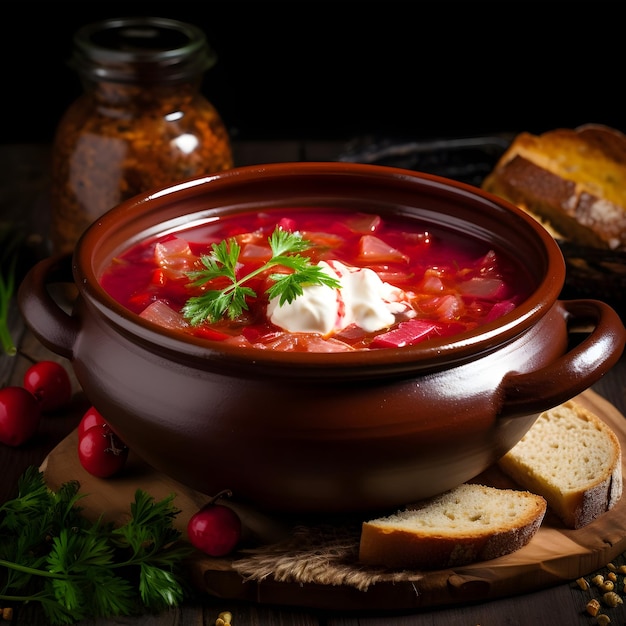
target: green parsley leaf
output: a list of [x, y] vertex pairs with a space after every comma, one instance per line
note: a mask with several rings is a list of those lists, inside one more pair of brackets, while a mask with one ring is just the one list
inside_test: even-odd
[[289, 232], [277, 226], [268, 239], [273, 256], [263, 265], [240, 279], [236, 275], [237, 265], [241, 250], [236, 238], [230, 238], [212, 246], [210, 254], [201, 256], [201, 262], [205, 269], [192, 271], [187, 274], [191, 281], [190, 285], [196, 287], [201, 286], [215, 279], [222, 279], [230, 283], [222, 289], [211, 289], [200, 295], [188, 299], [181, 312], [194, 326], [204, 321], [215, 322], [225, 317], [234, 320], [248, 309], [247, 299], [257, 297], [256, 292], [243, 284], [254, 277], [276, 266], [282, 266], [291, 270], [291, 274], [274, 273], [269, 276], [275, 282], [267, 291], [270, 298], [278, 296], [280, 305], [291, 302], [297, 297], [303, 295], [303, 287], [309, 285], [324, 285], [334, 288], [341, 288], [339, 280], [326, 274], [319, 266], [311, 264], [310, 258], [297, 254], [310, 248], [312, 244], [297, 232]]

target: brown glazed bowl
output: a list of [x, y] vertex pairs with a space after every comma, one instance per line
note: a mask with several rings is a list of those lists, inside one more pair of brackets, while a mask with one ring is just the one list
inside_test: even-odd
[[[69, 359], [87, 397], [129, 446], [152, 466], [184, 484], [210, 495], [227, 488], [241, 501], [267, 511], [300, 513], [351, 512], [390, 509], [446, 490], [475, 477], [516, 444], [541, 412], [584, 391], [610, 369], [623, 352], [626, 330], [611, 307], [594, 300], [559, 300], [566, 272], [559, 246], [542, 227], [514, 206], [476, 188], [439, 177], [382, 166], [341, 163], [289, 163], [238, 168], [141, 195], [114, 208], [90, 226], [78, 243], [72, 257], [50, 257], [34, 267], [19, 288], [19, 304], [28, 326], [46, 347]], [[341, 353], [291, 353], [230, 346], [161, 329], [120, 307], [98, 284], [98, 277], [111, 258], [134, 241], [203, 217], [294, 206], [337, 208], [414, 216], [505, 247], [520, 259], [534, 279], [534, 293], [512, 312], [474, 331], [410, 347]], [[70, 312], [52, 294], [52, 284], [73, 282], [79, 294]]]

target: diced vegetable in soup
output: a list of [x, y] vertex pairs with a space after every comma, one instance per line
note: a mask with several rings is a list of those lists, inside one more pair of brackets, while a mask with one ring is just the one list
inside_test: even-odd
[[211, 221], [133, 245], [110, 263], [101, 277], [101, 285], [117, 301], [149, 322], [189, 335], [264, 350], [334, 352], [402, 347], [463, 332], [491, 321], [513, 310], [531, 291], [531, 281], [524, 268], [503, 252], [456, 232], [421, 228], [415, 220], [323, 210], [300, 210], [247, 214]]

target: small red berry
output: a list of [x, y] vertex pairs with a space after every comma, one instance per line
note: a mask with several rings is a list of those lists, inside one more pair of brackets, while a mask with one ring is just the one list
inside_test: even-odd
[[57, 362], [44, 360], [36, 363], [29, 367], [25, 373], [22, 385], [39, 401], [42, 412], [52, 412], [69, 405], [72, 395], [72, 388], [70, 378], [65, 368]]
[[121, 472], [127, 461], [129, 450], [122, 440], [108, 426], [96, 425], [85, 431], [78, 441], [78, 454], [80, 463], [85, 470], [96, 477], [108, 478]]
[[216, 503], [217, 499], [230, 491], [221, 492], [192, 516], [188, 522], [187, 533], [192, 545], [203, 552], [214, 557], [224, 556], [233, 551], [241, 539], [242, 525], [240, 518], [234, 510], [224, 505]]
[[41, 416], [40, 406], [36, 398], [27, 390], [19, 386], [10, 386], [0, 389], [0, 442], [10, 446], [16, 447], [26, 442], [34, 436], [39, 427]]

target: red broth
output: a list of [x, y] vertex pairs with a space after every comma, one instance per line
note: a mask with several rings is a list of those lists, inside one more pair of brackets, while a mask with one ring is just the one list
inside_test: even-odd
[[[524, 268], [503, 251], [456, 232], [421, 228], [414, 220], [322, 210], [282, 210], [279, 215], [271, 212], [240, 215], [209, 222], [135, 244], [113, 260], [100, 277], [101, 285], [112, 297], [133, 312], [156, 324], [195, 336], [261, 349], [335, 352], [409, 346], [436, 337], [447, 337], [478, 327], [511, 311], [530, 294], [532, 280]], [[192, 287], [188, 272], [200, 267], [200, 257], [211, 253], [211, 245], [233, 237], [240, 243], [238, 278], [263, 265], [271, 255], [268, 239], [277, 225], [300, 234], [313, 245], [301, 254], [310, 258], [311, 263], [338, 261], [352, 268], [370, 268], [385, 283], [402, 291], [404, 310], [393, 315], [393, 322], [375, 330], [366, 330], [354, 322], [327, 332], [306, 332], [285, 330], [268, 319], [266, 289], [271, 283], [269, 276], [276, 268], [261, 274], [247, 285], [257, 294], [246, 299], [248, 308], [233, 320], [224, 318], [212, 323], [206, 321], [193, 325], [181, 314], [188, 299], [203, 293], [203, 288], [222, 289], [226, 284], [218, 278], [206, 287]]]

